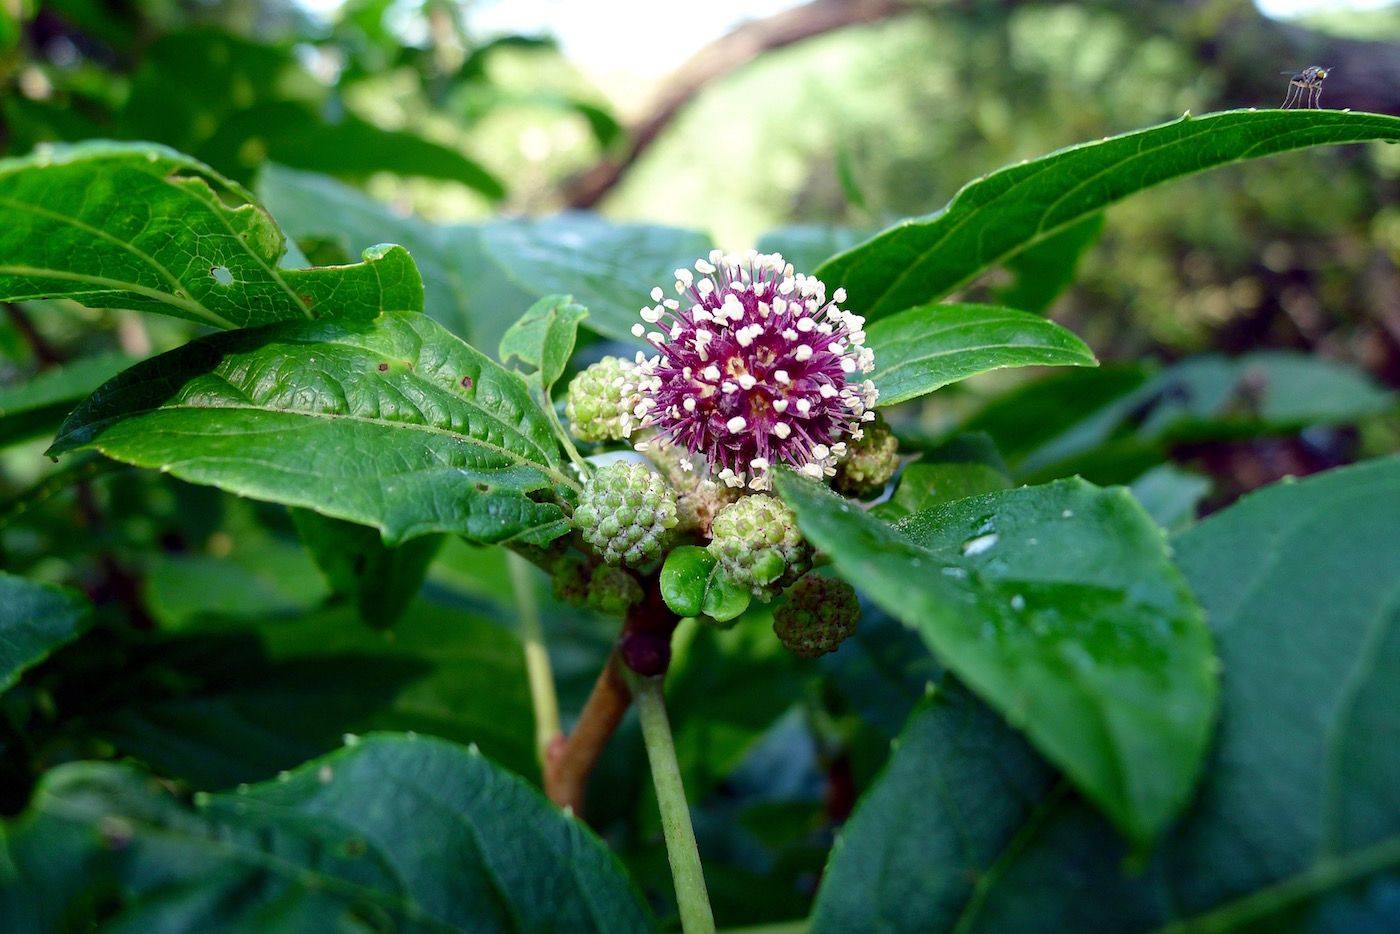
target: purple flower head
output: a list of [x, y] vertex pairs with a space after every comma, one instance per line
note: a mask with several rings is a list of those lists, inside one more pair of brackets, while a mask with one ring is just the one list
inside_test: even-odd
[[733, 487], [768, 488], [768, 467], [785, 463], [818, 479], [832, 474], [849, 438], [862, 438], [861, 422], [873, 420], [874, 383], [851, 375], [873, 369], [873, 353], [864, 346], [863, 318], [837, 307], [846, 297], [839, 288], [828, 303], [822, 281], [799, 274], [777, 254], [711, 252], [709, 261], [697, 260], [698, 281], [688, 269], [676, 270], [676, 289], [681, 299], [663, 299], [663, 289], [655, 288], [650, 296], [658, 305], [642, 309], [641, 316], [654, 330], [635, 324], [632, 333], [647, 340], [658, 353], [649, 359], [638, 353], [637, 386], [641, 399], [634, 411], [642, 427], [655, 427], [658, 436], [637, 446], [668, 442], [692, 456], [699, 454], [718, 479]]

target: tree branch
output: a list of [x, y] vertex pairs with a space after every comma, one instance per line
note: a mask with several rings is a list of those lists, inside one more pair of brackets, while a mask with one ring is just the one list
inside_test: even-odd
[[632, 147], [620, 160], [605, 160], [567, 185], [566, 196], [572, 209], [593, 208], [620, 180], [624, 173], [649, 147], [680, 110], [710, 82], [741, 67], [764, 52], [783, 47], [848, 26], [874, 22], [908, 9], [908, 0], [817, 0], [762, 20], [747, 23], [701, 49], [670, 76], [646, 116], [628, 128]]

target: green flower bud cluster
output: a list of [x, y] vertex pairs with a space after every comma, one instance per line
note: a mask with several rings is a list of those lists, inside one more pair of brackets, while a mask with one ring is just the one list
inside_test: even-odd
[[714, 519], [709, 549], [732, 582], [747, 589], [764, 601], [770, 600], [780, 589], [807, 571], [811, 565], [811, 548], [798, 531], [795, 514], [780, 500], [767, 494], [751, 494], [721, 509]]
[[575, 523], [586, 541], [610, 564], [641, 565], [659, 558], [669, 537], [669, 530], [677, 525], [677, 505], [675, 493], [660, 476], [641, 463], [617, 463], [598, 471], [587, 481], [574, 514]]
[[641, 602], [644, 596], [641, 585], [633, 575], [624, 569], [604, 564], [594, 569], [589, 584], [586, 600], [589, 607], [606, 615], [624, 617], [632, 605]]
[[861, 609], [855, 592], [849, 583], [838, 578], [825, 578], [810, 573], [796, 582], [787, 593], [787, 601], [774, 611], [774, 631], [784, 646], [802, 658], [815, 658], [833, 651], [854, 633], [861, 616]]
[[590, 366], [576, 376], [569, 384], [565, 411], [570, 423], [570, 430], [576, 438], [589, 443], [626, 439], [636, 424], [635, 407], [641, 401], [636, 386], [635, 365], [624, 360], [609, 356]]
[[882, 419], [865, 425], [863, 438], [848, 443], [847, 455], [837, 464], [833, 485], [838, 491], [859, 496], [870, 496], [882, 491], [899, 466], [898, 441]]

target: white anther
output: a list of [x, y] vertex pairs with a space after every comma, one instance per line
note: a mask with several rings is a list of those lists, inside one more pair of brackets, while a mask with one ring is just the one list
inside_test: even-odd
[[731, 432], [739, 432], [744, 430], [746, 426], [746, 420], [741, 416], [733, 416], [726, 424], [727, 429]]

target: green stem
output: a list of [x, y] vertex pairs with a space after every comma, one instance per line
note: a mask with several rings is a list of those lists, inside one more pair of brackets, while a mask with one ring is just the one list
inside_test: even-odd
[[713, 934], [716, 930], [681, 777], [672, 734], [665, 708], [662, 677], [637, 676], [629, 671], [628, 675], [640, 721], [652, 773], [668, 855], [674, 881], [683, 934]]
[[552, 424], [558, 439], [562, 444], [569, 458], [579, 470], [581, 475], [585, 479], [591, 475], [593, 468], [579, 453], [569, 433], [565, 430], [550, 397], [545, 393], [542, 407], [548, 419]]
[[545, 766], [549, 745], [562, 730], [557, 696], [549, 658], [545, 644], [540, 612], [533, 585], [531, 564], [517, 553], [509, 552], [507, 557], [518, 609], [521, 639], [523, 643], [529, 685], [536, 724], [536, 751], [541, 765]]

